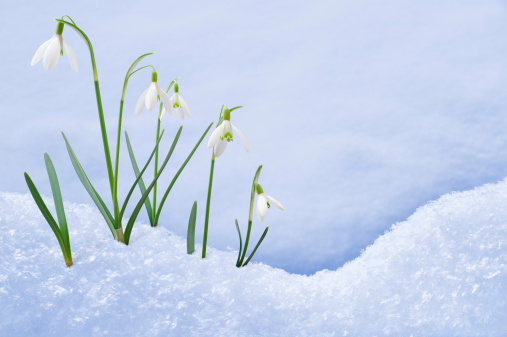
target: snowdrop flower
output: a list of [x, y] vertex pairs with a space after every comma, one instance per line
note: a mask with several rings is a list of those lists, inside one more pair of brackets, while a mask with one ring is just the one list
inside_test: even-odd
[[[178, 83], [174, 84], [174, 93], [172, 97], [171, 96], [171, 100], [173, 103], [173, 107], [176, 111], [180, 119], [183, 120], [185, 114], [190, 118], [192, 117], [189, 110], [187, 103], [184, 100], [179, 94], [179, 88]], [[166, 112], [161, 113], [164, 115], [165, 113]]]
[[[143, 108], [143, 105], [145, 105], [147, 110], [151, 111], [155, 106], [158, 100], [162, 101], [164, 106], [168, 111], [169, 114], [173, 114], [171, 102], [166, 92], [162, 89], [161, 89], [157, 83], [157, 74], [154, 70], [152, 73], [152, 81], [149, 87], [142, 93], [137, 102], [135, 109], [135, 115], [138, 116], [141, 112]], [[163, 113], [160, 116], [160, 121], [164, 117], [166, 110], [164, 109]]]
[[233, 141], [233, 129], [238, 133], [240, 137], [247, 152], [249, 151], [249, 147], [245, 137], [242, 133], [238, 128], [231, 124], [230, 119], [230, 110], [225, 106], [223, 113], [223, 120], [221, 124], [217, 127], [211, 135], [208, 144], [208, 148], [214, 147], [214, 151], [215, 157], [219, 156], [224, 152], [228, 142]]
[[267, 210], [270, 206], [269, 202], [273, 203], [275, 206], [281, 210], [285, 210], [281, 203], [272, 197], [264, 194], [263, 190], [260, 184], [256, 184], [256, 191], [258, 195], [256, 212], [258, 217], [261, 222], [264, 220]]
[[74, 71], [78, 73], [78, 66], [77, 62], [76, 57], [71, 47], [63, 40], [62, 35], [64, 25], [62, 22], [58, 22], [56, 28], [55, 35], [49, 40], [43, 43], [37, 50], [33, 57], [31, 62], [31, 66], [33, 66], [39, 62], [42, 57], [43, 59], [43, 65], [46, 70], [50, 70], [54, 68], [57, 64], [60, 58], [63, 54], [63, 50], [64, 48], [68, 58], [71, 66]]

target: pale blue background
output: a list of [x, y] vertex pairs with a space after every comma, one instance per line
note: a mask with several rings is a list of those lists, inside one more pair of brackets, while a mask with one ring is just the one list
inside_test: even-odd
[[[77, 54], [80, 71], [74, 74], [64, 56], [55, 69], [48, 73], [40, 64], [29, 67], [36, 48], [54, 34], [54, 19], [68, 13], [93, 41], [111, 147], [114, 152], [118, 107], [125, 71], [138, 55], [155, 50], [156, 54], [146, 61], [156, 66], [163, 87], [180, 75], [180, 91], [195, 118], [183, 120], [184, 129], [178, 148], [161, 182], [164, 187], [208, 123], [216, 120], [222, 104], [246, 106], [232, 115], [232, 123], [242, 130], [250, 144], [251, 152], [246, 154], [238, 138], [216, 162], [209, 237], [209, 244], [222, 249], [238, 249], [234, 220], [237, 216], [245, 232], [251, 180], [259, 163], [265, 165], [260, 180], [266, 193], [280, 200], [287, 210], [270, 209], [263, 225], [254, 219], [254, 240], [268, 224], [271, 228], [255, 259], [296, 273], [312, 273], [323, 268], [335, 269], [354, 257], [395, 222], [404, 220], [419, 206], [449, 191], [468, 189], [507, 176], [507, 4], [502, 1], [363, 1], [190, 1], [129, 1], [72, 3], [68, 1], [5, 3], [1, 11], [0, 106], [0, 191], [27, 192], [22, 173], [27, 170], [43, 194], [51, 195], [42, 155], [45, 150], [53, 157], [66, 201], [92, 203], [70, 164], [60, 132], [65, 131], [90, 179], [106, 200], [109, 193], [87, 47], [73, 31], [66, 29], [63, 36]], [[162, 214], [161, 224], [184, 237], [192, 202], [198, 200], [197, 242], [201, 242], [211, 152], [202, 145], [173, 189]], [[132, 114], [138, 97], [151, 81], [147, 70], [132, 78], [126, 94], [124, 123], [139, 157], [146, 158], [154, 143], [156, 113], [144, 111], [138, 119]], [[134, 178], [122, 138], [120, 196], [124, 196]], [[172, 116], [162, 121], [167, 134], [162, 148], [164, 153], [181, 122]], [[144, 209], [139, 219], [147, 221]]]

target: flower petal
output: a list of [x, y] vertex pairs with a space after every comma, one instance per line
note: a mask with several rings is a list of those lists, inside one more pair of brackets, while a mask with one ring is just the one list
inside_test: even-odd
[[184, 119], [184, 113], [182, 109], [180, 108], [174, 108], [174, 110], [175, 110], [177, 114], [181, 121], [182, 120]]
[[214, 153], [215, 157], [219, 157], [225, 150], [228, 142], [226, 140], [222, 140], [224, 141], [221, 141], [217, 144], [214, 147]]
[[246, 140], [246, 139], [242, 133], [238, 128], [231, 124], [233, 129], [238, 133], [240, 137], [247, 152], [249, 152], [249, 146]]
[[188, 106], [184, 99], [180, 96], [179, 97], [180, 105], [184, 113], [190, 118], [192, 118], [192, 117], [189, 110]]
[[145, 105], [147, 109], [147, 110], [152, 111], [155, 106], [157, 101], [158, 91], [158, 86], [156, 82], [151, 82], [151, 83], [146, 94], [145, 101]]
[[142, 93], [138, 100], [136, 104], [135, 111], [135, 115], [138, 116], [141, 112], [143, 108], [143, 106], [145, 102], [145, 98], [147, 93], [149, 89], [149, 88]]
[[57, 64], [59, 60], [61, 48], [61, 45], [58, 36], [55, 34], [51, 40], [44, 53], [43, 60], [43, 65], [46, 70], [50, 70], [54, 68]]
[[[156, 84], [159, 96], [162, 102], [163, 102], [164, 110], [170, 114], [171, 116], [173, 113], [172, 108], [172, 104], [170, 99], [166, 92], [157, 85], [159, 84]], [[163, 113], [160, 119], [162, 120], [164, 114], [166, 113]]]
[[208, 148], [210, 148], [217, 144], [220, 140], [220, 137], [221, 135], [222, 137], [224, 124], [223, 123], [220, 125], [214, 130], [209, 139], [208, 146]]
[[267, 207], [267, 201], [265, 196], [263, 193], [259, 195], [257, 201], [257, 214], [260, 221], [263, 222], [264, 219], [268, 208]]
[[62, 38], [64, 47], [72, 69], [76, 72], [78, 72], [78, 65], [76, 57], [71, 47], [70, 47]]
[[277, 200], [270, 196], [266, 195], [266, 198], [278, 208], [281, 210], [284, 210], [284, 208], [282, 204], [278, 201]]
[[45, 41], [37, 50], [33, 57], [31, 62], [31, 66], [33, 66], [38, 63], [43, 56], [46, 49], [49, 44], [52, 40], [53, 39], [48, 39], [50, 40]]

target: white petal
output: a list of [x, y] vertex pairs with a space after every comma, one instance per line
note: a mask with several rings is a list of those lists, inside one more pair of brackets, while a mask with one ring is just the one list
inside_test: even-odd
[[219, 157], [225, 150], [228, 142], [226, 140], [222, 140], [224, 141], [221, 141], [217, 144], [214, 147], [214, 153], [215, 157]]
[[258, 218], [261, 222], [264, 221], [259, 219], [263, 218], [262, 219], [264, 218], [260, 215], [259, 208], [260, 207], [256, 207], [256, 213]]
[[223, 134], [223, 130], [224, 124], [221, 124], [214, 130], [209, 139], [208, 145], [208, 149], [212, 147], [220, 141], [220, 136], [224, 135]]
[[43, 60], [43, 65], [46, 70], [50, 70], [54, 68], [57, 64], [60, 56], [61, 46], [58, 36], [55, 34], [51, 40], [44, 53]]
[[282, 204], [272, 197], [267, 195], [266, 194], [266, 198], [278, 208], [281, 210], [284, 210], [284, 208]]
[[181, 121], [182, 120], [184, 119], [184, 113], [182, 109], [180, 108], [174, 108], [174, 110], [175, 110], [177, 114]]
[[76, 57], [71, 47], [70, 47], [62, 38], [64, 47], [72, 69], [76, 72], [78, 72], [78, 65]]
[[267, 201], [264, 194], [263, 193], [259, 195], [257, 201], [257, 214], [260, 221], [263, 222], [264, 219], [268, 208], [267, 207]]
[[158, 87], [156, 82], [151, 82], [151, 83], [148, 89], [145, 99], [145, 105], [147, 109], [147, 110], [152, 111], [155, 106], [157, 101], [158, 91]]
[[[164, 108], [171, 116], [173, 113], [172, 108], [172, 104], [170, 99], [166, 92], [157, 85], [159, 84], [156, 84], [158, 92], [160, 98], [163, 103]], [[164, 114], [163, 112], [160, 119], [162, 119]]]
[[49, 39], [40, 46], [37, 50], [33, 57], [31, 62], [31, 66], [33, 66], [40, 61], [41, 57], [42, 58], [47, 47], [52, 40], [53, 39]]
[[143, 106], [145, 102], [145, 97], [149, 89], [149, 88], [142, 93], [138, 100], [136, 104], [135, 111], [135, 115], [138, 116], [141, 112], [143, 108]]
[[239, 134], [242, 141], [247, 152], [249, 152], [249, 147], [247, 142], [246, 139], [242, 133], [238, 128], [231, 124], [233, 129]]
[[180, 96], [179, 97], [180, 105], [184, 113], [190, 118], [192, 118], [192, 117], [189, 110], [188, 106], [184, 99]]

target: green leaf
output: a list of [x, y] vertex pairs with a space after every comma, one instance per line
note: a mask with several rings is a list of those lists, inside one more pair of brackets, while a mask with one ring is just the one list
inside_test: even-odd
[[176, 181], [188, 162], [191, 158], [202, 141], [209, 130], [213, 124], [213, 122], [212, 122], [205, 131], [184, 162], [173, 178], [164, 195], [158, 207], [158, 208], [154, 221], [155, 224], [157, 224], [163, 206], [168, 195]]
[[238, 106], [234, 107], [228, 110], [231, 112], [237, 109], [242, 108], [244, 107], [242, 106]]
[[190, 215], [189, 220], [187, 234], [187, 252], [188, 254], [192, 254], [195, 250], [195, 229], [197, 210], [197, 201], [194, 201]]
[[142, 206], [152, 189], [168, 162], [173, 152], [181, 133], [183, 125], [182, 127], [181, 125], [173, 141], [173, 143], [159, 171], [152, 182], [143, 194], [130, 217], [126, 227], [124, 233], [125, 244], [129, 245], [129, 240], [134, 223]]
[[69, 254], [71, 253], [70, 243], [69, 236], [63, 202], [60, 188], [56, 172], [53, 164], [48, 154], [44, 152], [44, 158], [53, 196], [56, 211], [59, 225], [60, 225], [60, 231], [62, 235]]
[[181, 77], [177, 77], [177, 78], [172, 81], [171, 81], [166, 90], [166, 93], [168, 93], [171, 88]]
[[[164, 132], [164, 130], [162, 130], [162, 132], [148, 160], [143, 168], [143, 169], [137, 176], [137, 178], [133, 184], [123, 204], [122, 208], [120, 212], [120, 219], [122, 219], [125, 210], [128, 202], [135, 188], [135, 187], [141, 179], [142, 176], [149, 164], [157, 149]], [[126, 132], [126, 139], [128, 137]]]
[[64, 239], [57, 224], [44, 202], [39, 193], [28, 174], [25, 172], [24, 174], [26, 182], [31, 193], [33, 198], [42, 214], [53, 231], [57, 239], [62, 251], [65, 260], [71, 261], [72, 259], [70, 252], [67, 249], [65, 244]]
[[252, 252], [246, 261], [243, 265], [243, 267], [246, 266], [251, 259], [255, 253], [257, 249], [265, 237], [268, 231], [269, 227], [266, 227], [266, 228], [257, 244]]
[[240, 266], [240, 261], [242, 250], [242, 238], [240, 230], [237, 219], [235, 219], [236, 228], [239, 236], [240, 245], [238, 255], [237, 261], [235, 266], [239, 268], [241, 265]]
[[152, 53], [147, 53], [142, 55], [135, 60], [129, 68], [127, 72], [125, 77], [124, 84], [122, 92], [121, 101], [125, 100], [124, 99], [127, 86], [129, 78], [136, 72], [141, 69], [146, 68], [144, 67], [143, 67], [134, 71], [134, 69], [140, 61], [146, 57], [147, 56], [154, 54], [154, 52], [150, 52]]
[[115, 223], [114, 219], [97, 192], [92, 185], [84, 171], [69, 143], [64, 133], [62, 132], [71, 161], [74, 168], [80, 180], [90, 196], [101, 213], [105, 220], [108, 226], [111, 231], [114, 238], [116, 239]]
[[[146, 189], [145, 184], [142, 178], [135, 158], [127, 132], [125, 130], [125, 136], [127, 144], [129, 155], [132, 165], [136, 178], [140, 177], [139, 178], [138, 184], [142, 196], [146, 191]], [[149, 198], [148, 196], [145, 200], [145, 207], [147, 211], [149, 219], [151, 226], [155, 225], [154, 224], [153, 221], [152, 208], [151, 203]]]

